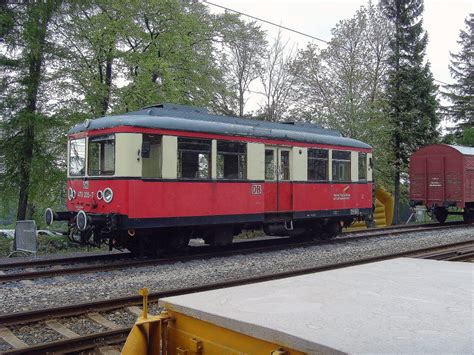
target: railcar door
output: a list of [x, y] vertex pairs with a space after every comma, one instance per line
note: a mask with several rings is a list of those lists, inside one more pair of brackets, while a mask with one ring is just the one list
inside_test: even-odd
[[428, 157], [426, 161], [427, 167], [427, 200], [429, 204], [434, 203], [442, 203], [444, 200], [445, 183], [444, 178], [444, 157]]
[[288, 148], [270, 147], [266, 147], [265, 152], [265, 212], [290, 211], [292, 208], [292, 200], [291, 171], [291, 150]]

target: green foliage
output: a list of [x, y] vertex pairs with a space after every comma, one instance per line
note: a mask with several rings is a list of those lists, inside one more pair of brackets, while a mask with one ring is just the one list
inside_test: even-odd
[[462, 135], [455, 141], [460, 145], [465, 146], [474, 147], [474, 127], [467, 127], [463, 129]]
[[44, 148], [42, 139], [48, 132], [51, 127], [39, 107], [44, 103], [40, 94], [41, 86], [45, 82], [45, 58], [51, 54], [50, 50], [52, 46], [47, 37], [47, 29], [52, 17], [60, 2], [53, 0], [39, 2], [7, 3], [2, 4], [4, 11], [1, 21], [9, 24], [1, 29], [6, 48], [0, 63], [3, 71], [1, 91], [2, 96], [0, 122], [0, 149], [3, 166], [0, 171], [0, 193], [2, 197], [0, 212], [5, 213], [6, 209], [12, 205], [12, 199], [18, 195], [17, 219], [30, 218], [34, 209], [33, 205], [29, 203], [30, 194], [41, 189], [36, 181], [32, 178], [33, 174], [44, 174], [51, 162], [45, 164], [44, 159], [49, 150]]
[[214, 95], [213, 108], [216, 112], [228, 115], [244, 117], [245, 113], [245, 107], [251, 84], [261, 76], [263, 68], [263, 61], [267, 53], [267, 42], [265, 33], [256, 22], [251, 22], [247, 23], [243, 21], [236, 15], [225, 14], [219, 18], [220, 24], [218, 28], [218, 34], [221, 39], [221, 49], [218, 55], [219, 68], [225, 87]]
[[474, 64], [473, 59], [474, 37], [474, 14], [470, 14], [465, 20], [465, 29], [460, 31], [458, 43], [461, 47], [460, 53], [451, 53], [451, 64], [449, 67], [451, 75], [457, 83], [445, 86], [443, 94], [452, 104], [444, 108], [445, 113], [453, 122], [458, 123], [455, 130], [459, 136], [464, 127], [474, 127]]

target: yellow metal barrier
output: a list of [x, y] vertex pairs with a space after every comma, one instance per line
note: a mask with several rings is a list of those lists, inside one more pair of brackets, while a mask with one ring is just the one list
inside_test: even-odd
[[[392, 195], [387, 191], [381, 188], [377, 188], [375, 196], [376, 200], [375, 199], [374, 221], [376, 227], [384, 227], [392, 225], [393, 221], [394, 205], [394, 199]], [[353, 230], [362, 229], [367, 227], [365, 221], [358, 221], [350, 226], [349, 230]]]
[[154, 354], [167, 354], [167, 324], [171, 317], [166, 312], [162, 312], [159, 316], [148, 316], [148, 290], [144, 288], [139, 291], [143, 298], [143, 313], [141, 317], [139, 317], [128, 336], [125, 344], [122, 350], [121, 354], [125, 355]]

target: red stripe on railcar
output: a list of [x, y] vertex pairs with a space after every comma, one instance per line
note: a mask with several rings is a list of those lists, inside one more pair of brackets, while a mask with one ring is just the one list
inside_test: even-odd
[[[77, 191], [77, 198], [68, 202], [68, 209], [73, 210], [83, 209], [88, 212], [97, 213], [117, 213], [126, 215], [130, 218], [155, 218], [199, 216], [256, 214], [273, 212], [310, 211], [317, 211], [358, 208], [372, 208], [372, 184], [328, 183], [268, 182], [221, 182], [205, 181], [199, 182], [189, 181], [185, 182], [175, 181], [146, 181], [139, 179], [121, 180], [88, 180], [88, 189], [83, 189], [83, 180], [70, 180], [68, 184]], [[97, 191], [102, 190], [109, 186], [114, 192], [113, 200], [109, 204], [97, 199]]]

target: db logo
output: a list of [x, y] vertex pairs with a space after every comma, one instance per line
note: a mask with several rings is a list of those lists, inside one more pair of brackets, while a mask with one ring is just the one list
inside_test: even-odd
[[262, 193], [262, 185], [260, 184], [252, 184], [251, 187], [251, 191], [252, 195], [261, 195]]

